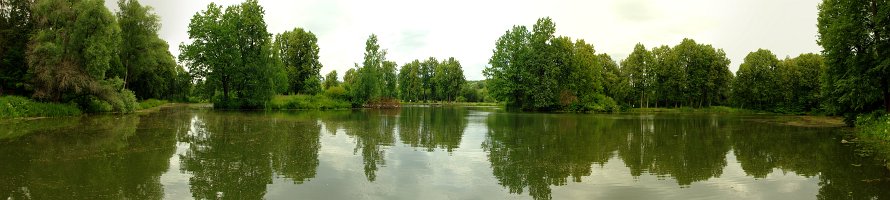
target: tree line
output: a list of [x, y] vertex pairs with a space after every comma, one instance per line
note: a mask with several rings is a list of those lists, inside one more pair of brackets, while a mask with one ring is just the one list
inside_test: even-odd
[[[298, 28], [274, 36], [267, 31], [263, 17], [265, 10], [254, 0], [249, 0], [243, 3], [224, 8], [211, 2], [206, 9], [195, 14], [189, 25], [189, 35], [192, 43], [179, 45], [182, 53], [179, 58], [190, 70], [196, 81], [196, 95], [211, 101], [217, 108], [263, 108], [275, 94], [325, 95], [340, 100], [349, 101], [355, 107], [369, 106], [373, 107], [397, 105], [400, 100], [407, 101], [448, 101], [467, 100], [466, 96], [460, 99], [463, 87], [466, 83], [460, 62], [452, 57], [439, 63], [434, 57], [422, 62], [416, 61], [404, 64], [401, 68], [393, 61], [387, 60], [387, 50], [380, 47], [377, 36], [372, 33], [366, 41], [363, 62], [345, 72], [342, 84], [338, 79], [338, 73], [334, 70], [322, 78], [319, 71], [322, 67], [318, 54], [320, 50], [316, 36], [310, 31]], [[474, 96], [473, 100], [483, 100]]]
[[885, 51], [890, 45], [890, 34], [886, 31], [890, 21], [879, 16], [887, 16], [887, 5], [872, 1], [854, 2], [826, 0], [819, 7], [819, 43], [825, 49], [822, 54], [806, 53], [793, 58], [778, 59], [770, 50], [760, 49], [748, 54], [734, 75], [729, 69], [729, 62], [723, 50], [707, 44], [700, 44], [691, 39], [685, 39], [679, 44], [671, 47], [665, 45], [649, 49], [638, 43], [631, 54], [618, 65], [606, 54], [596, 54], [593, 45], [564, 36], [554, 36], [555, 26], [550, 18], [541, 18], [529, 29], [524, 26], [514, 26], [497, 40], [488, 66], [483, 72], [487, 79], [486, 85], [491, 97], [511, 108], [523, 110], [606, 111], [632, 107], [638, 108], [655, 107], [695, 107], [726, 106], [783, 113], [823, 113], [843, 116], [851, 123], [857, 115], [877, 110], [890, 110], [890, 51]]
[[168, 44], [158, 36], [159, 19], [150, 6], [141, 6], [137, 0], [118, 0], [120, 10], [115, 13], [109, 11], [102, 0], [0, 0], [0, 81], [0, 94], [24, 95], [42, 101], [78, 104], [81, 108], [130, 112], [136, 100], [153, 98], [183, 100], [206, 99], [223, 108], [263, 108], [273, 95], [284, 94], [326, 95], [361, 106], [383, 103], [445, 101], [498, 101], [511, 108], [547, 111], [612, 111], [626, 108], [727, 106], [787, 113], [820, 112], [845, 116], [851, 122], [858, 114], [890, 109], [890, 50], [890, 39], [887, 5], [873, 1], [854, 2], [826, 0], [819, 6], [818, 26], [818, 42], [824, 49], [821, 54], [803, 54], [794, 58], [779, 59], [768, 50], [760, 49], [747, 55], [734, 75], [729, 69], [729, 61], [722, 49], [687, 39], [674, 46], [663, 45], [649, 49], [639, 43], [626, 59], [617, 61], [607, 54], [596, 52], [593, 45], [579, 39], [554, 35], [556, 27], [551, 18], [541, 18], [532, 27], [514, 26], [497, 39], [489, 63], [483, 72], [487, 80], [470, 82], [465, 80], [460, 62], [455, 58], [415, 60], [401, 65], [386, 59], [386, 51], [377, 44], [377, 36], [372, 34], [366, 42], [364, 60], [344, 73], [340, 83], [336, 70], [321, 77], [317, 38], [311, 31], [300, 28], [274, 35], [268, 32], [263, 9], [256, 0], [225, 7], [212, 3], [192, 17], [188, 31], [191, 43], [180, 45], [179, 65], [168, 50]]
[[168, 50], [168, 44], [158, 37], [159, 19], [150, 7], [140, 5], [137, 0], [120, 0], [116, 3], [121, 8], [116, 14], [109, 11], [102, 0], [0, 0], [0, 36], [0, 55], [2, 59], [0, 70], [0, 94], [30, 96], [36, 100], [65, 103], [71, 102], [88, 111], [107, 111], [130, 112], [135, 109], [137, 99], [159, 98], [168, 99], [185, 99], [190, 86], [191, 77], [177, 64]]

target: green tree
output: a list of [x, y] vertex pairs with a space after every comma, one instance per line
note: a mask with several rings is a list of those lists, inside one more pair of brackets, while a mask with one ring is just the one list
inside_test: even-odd
[[222, 97], [213, 97], [214, 107], [237, 108], [251, 108], [262, 107], [271, 97], [275, 92], [274, 72], [275, 66], [272, 60], [272, 43], [263, 18], [264, 11], [256, 0], [249, 0], [239, 5], [229, 6], [223, 14], [222, 7], [212, 3], [208, 5], [207, 9], [196, 14], [189, 25], [189, 36], [193, 43], [181, 45], [182, 53], [179, 57], [188, 64], [191, 72], [198, 78], [206, 80], [205, 88], [213, 92], [222, 90]]
[[421, 98], [423, 101], [427, 101], [434, 100], [435, 92], [435, 84], [432, 80], [436, 68], [438, 67], [439, 63], [435, 57], [430, 57], [421, 63], [420, 68], [420, 77], [422, 85], [422, 90]]
[[760, 49], [758, 51], [752, 52], [746, 56], [737, 73], [737, 77], [733, 85], [733, 95], [736, 105], [742, 108], [758, 109], [763, 110], [771, 110], [775, 107], [777, 98], [780, 94], [777, 89], [779, 85], [777, 74], [777, 68], [779, 61], [773, 53], [768, 50]]
[[400, 94], [401, 100], [406, 101], [412, 102], [417, 101], [422, 99], [422, 95], [424, 90], [423, 85], [422, 78], [420, 72], [421, 67], [421, 63], [418, 59], [413, 61], [405, 64], [400, 68], [398, 78]]
[[434, 75], [432, 79], [437, 96], [436, 100], [447, 101], [454, 101], [459, 96], [461, 88], [465, 81], [462, 68], [459, 62], [452, 57], [445, 60], [436, 67]]
[[373, 34], [367, 38], [364, 59], [361, 67], [356, 64], [356, 69], [355, 79], [351, 89], [354, 105], [362, 105], [372, 101], [377, 101], [386, 95], [384, 90], [389, 88], [385, 86], [384, 74], [389, 74], [390, 72], [384, 70], [386, 50], [381, 50], [379, 45], [377, 43], [377, 36]]
[[122, 112], [132, 112], [135, 108], [135, 98], [132, 92], [123, 88], [123, 82], [119, 79], [106, 79], [106, 73], [111, 67], [113, 58], [117, 56], [117, 51], [120, 40], [120, 29], [114, 17], [101, 0], [88, 0], [71, 2], [60, 0], [38, 1], [32, 12], [36, 23], [34, 32], [31, 36], [27, 57], [29, 69], [33, 76], [33, 82], [35, 90], [34, 97], [40, 99], [47, 99], [58, 102], [73, 100], [79, 100], [82, 106], [90, 102], [91, 97], [96, 97], [112, 105], [115, 111]]
[[890, 112], [890, 18], [890, 5], [886, 1], [874, 0], [855, 1], [825, 0], [819, 5], [819, 13], [817, 26], [819, 31], [818, 42], [824, 49], [822, 53], [825, 57], [826, 70], [822, 85], [824, 94], [826, 108], [829, 113], [845, 115], [847, 122], [851, 125], [857, 114], [881, 109]]
[[[493, 54], [489, 61], [490, 65], [483, 72], [488, 79], [487, 85], [492, 96], [496, 99], [505, 103], [510, 108], [515, 108], [523, 110], [552, 110], [565, 109], [582, 111], [589, 110], [599, 110], [603, 111], [613, 109], [615, 104], [611, 97], [603, 95], [606, 78], [606, 62], [614, 64], [613, 78], [619, 83], [622, 78], [614, 61], [604, 61], [602, 56], [597, 56], [592, 46], [581, 40], [574, 42], [568, 37], [554, 37], [555, 26], [550, 18], [540, 18], [530, 31], [523, 26], [515, 26], [497, 40]], [[618, 87], [612, 87], [610, 91], [618, 91]]]
[[820, 105], [822, 96], [820, 79], [825, 68], [823, 57], [818, 54], [808, 53], [806, 54], [802, 54], [786, 63], [794, 66], [793, 70], [797, 76], [792, 80], [794, 84], [788, 84], [793, 86], [790, 96], [794, 98], [788, 99], [794, 104], [800, 107], [798, 111], [805, 112], [816, 110], [820, 108]]
[[338, 75], [336, 70], [332, 70], [332, 71], [328, 73], [325, 77], [323, 87], [324, 85], [324, 89], [327, 89], [332, 87], [336, 87], [340, 85], [340, 83], [338, 80]]
[[599, 59], [598, 61], [600, 66], [602, 66], [602, 78], [604, 86], [604, 93], [615, 100], [623, 100], [626, 96], [628, 92], [629, 88], [629, 84], [626, 78], [622, 74], [618, 64], [607, 54], [601, 54], [597, 55]]
[[677, 62], [677, 57], [672, 48], [666, 45], [665, 45], [651, 49], [652, 54], [655, 59], [655, 79], [657, 83], [656, 90], [656, 95], [657, 99], [655, 102], [657, 108], [660, 105], [667, 107], [670, 106], [678, 106], [683, 94], [683, 90], [686, 86], [686, 74]]
[[0, 0], [0, 95], [7, 94], [16, 94], [18, 93], [27, 94], [26, 87], [27, 82], [28, 66], [26, 55], [28, 48], [29, 37], [34, 29], [34, 23], [31, 6], [34, 4], [32, 0]]
[[654, 57], [651, 52], [647, 50], [643, 44], [637, 43], [633, 51], [626, 59], [621, 62], [621, 69], [628, 79], [631, 89], [629, 96], [636, 97], [632, 99], [636, 107], [648, 107], [650, 101], [653, 96], [655, 84], [654, 75]]
[[384, 85], [383, 84], [382, 95], [384, 98], [395, 99], [398, 97], [398, 93], [399, 91], [397, 87], [397, 75], [396, 70], [397, 64], [392, 61], [384, 61], [382, 64], [382, 77]]
[[319, 80], [322, 66], [319, 60], [319, 48], [317, 44], [317, 38], [311, 31], [307, 31], [301, 28], [295, 28], [295, 29], [276, 35], [274, 44], [286, 69], [290, 82], [290, 92], [297, 93], [315, 94], [320, 91], [321, 87]]
[[118, 67], [113, 67], [109, 72], [108, 77], [118, 77], [124, 80], [125, 87], [133, 91], [138, 98], [167, 98], [175, 85], [170, 82], [176, 75], [178, 66], [169, 50], [169, 45], [157, 35], [161, 25], [159, 17], [153, 12], [151, 7], [141, 5], [137, 0], [119, 0], [117, 4], [120, 9], [116, 14], [121, 30], [121, 43], [118, 56], [119, 62]]

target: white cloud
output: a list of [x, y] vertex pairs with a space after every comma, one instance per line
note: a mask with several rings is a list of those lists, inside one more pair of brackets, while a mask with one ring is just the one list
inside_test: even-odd
[[[636, 43], [643, 43], [649, 48], [662, 45], [675, 45], [686, 37], [724, 49], [732, 61], [731, 70], [735, 71], [746, 54], [759, 48], [769, 49], [781, 57], [813, 52], [818, 53], [821, 49], [816, 43], [816, 21], [818, 0], [792, 0], [780, 1], [758, 0], [682, 0], [678, 1], [636, 0], [629, 1], [619, 0], [595, 1], [567, 0], [537, 1], [509, 1], [505, 0], [483, 1], [468, 0], [438, 1], [393, 0], [373, 1], [328, 0], [259, 1], [266, 10], [266, 21], [272, 34], [302, 26], [315, 33], [319, 38], [320, 58], [323, 65], [322, 74], [337, 69], [341, 74], [363, 58], [364, 40], [372, 33], [377, 34], [382, 48], [388, 49], [388, 58], [400, 64], [432, 56], [441, 59], [453, 56], [460, 61], [469, 80], [483, 79], [481, 71], [487, 64], [495, 40], [513, 25], [531, 26], [539, 17], [550, 16], [557, 25], [557, 34], [585, 40], [595, 46], [598, 52], [610, 54], [615, 60], [625, 59]], [[210, 1], [145, 0], [143, 4], [152, 6], [162, 19], [161, 36], [169, 42], [174, 55], [178, 54], [178, 45], [188, 39], [187, 28], [191, 16], [205, 8]], [[233, 0], [214, 1], [222, 5], [231, 5], [241, 2]], [[114, 9], [115, 0], [105, 3]]]

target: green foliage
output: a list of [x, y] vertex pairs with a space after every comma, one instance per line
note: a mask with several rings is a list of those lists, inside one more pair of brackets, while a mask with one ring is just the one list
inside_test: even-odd
[[424, 98], [424, 90], [421, 73], [421, 64], [419, 60], [415, 60], [405, 64], [401, 67], [399, 71], [398, 78], [400, 94], [400, 99], [407, 102], [413, 102], [418, 101]]
[[824, 69], [821, 56], [814, 54], [803, 54], [795, 58], [787, 58], [781, 61], [768, 50], [761, 49], [757, 51], [749, 53], [744, 62], [737, 73], [738, 77], [733, 81], [733, 100], [735, 105], [741, 108], [760, 110], [782, 113], [790, 113], [795, 114], [816, 111], [819, 107], [819, 99], [821, 95], [819, 84], [819, 79]]
[[32, 33], [34, 29], [34, 24], [31, 7], [34, 4], [32, 0], [0, 0], [0, 32], [0, 95], [7, 94], [12, 94], [25, 95], [29, 93], [28, 89], [27, 80], [28, 67], [26, 57], [28, 46], [29, 37]]
[[491, 95], [499, 101], [505, 102], [507, 107], [525, 110], [571, 110], [575, 111], [596, 110], [607, 110], [615, 101], [610, 97], [604, 96], [604, 91], [617, 95], [623, 94], [622, 78], [615, 63], [605, 55], [597, 56], [593, 47], [582, 40], [572, 42], [569, 37], [554, 37], [555, 27], [550, 18], [540, 18], [531, 32], [524, 26], [515, 26], [497, 40], [489, 66], [483, 72], [488, 79], [487, 85]]
[[325, 91], [324, 95], [335, 99], [342, 100], [349, 100], [349, 94], [347, 90], [342, 86], [334, 86], [325, 90]]
[[628, 96], [629, 103], [639, 108], [648, 107], [654, 96], [656, 83], [655, 80], [655, 58], [650, 51], [647, 50], [643, 44], [638, 43], [634, 48], [633, 52], [626, 59], [621, 62], [621, 69], [627, 80], [630, 85]]
[[314, 110], [345, 109], [351, 108], [350, 102], [336, 98], [332, 98], [326, 95], [275, 95], [270, 102], [269, 109], [307, 109]]
[[758, 51], [749, 53], [737, 72], [738, 76], [734, 83], [733, 95], [737, 106], [744, 108], [763, 110], [770, 110], [776, 106], [779, 94], [777, 89], [779, 85], [778, 72], [779, 61], [773, 53], [768, 50], [760, 49]]
[[874, 139], [886, 141], [890, 141], [890, 115], [889, 115], [882, 111], [878, 111], [867, 114], [859, 115], [856, 120], [857, 134], [864, 138], [870, 139]]
[[462, 94], [461, 90], [466, 81], [463, 74], [463, 70], [458, 60], [451, 57], [439, 63], [435, 58], [431, 57], [422, 62], [417, 60], [404, 64], [399, 71], [398, 79], [399, 85], [399, 91], [401, 91], [401, 99], [408, 102], [421, 101], [456, 101]]
[[[651, 50], [652, 63], [645, 78], [652, 82], [657, 83], [650, 88], [643, 87], [631, 91], [635, 95], [639, 95], [647, 89], [652, 90], [650, 94], [655, 100], [655, 106], [676, 106], [705, 107], [726, 104], [730, 94], [730, 86], [733, 76], [728, 67], [729, 61], [722, 49], [715, 49], [712, 45], [699, 44], [690, 39], [684, 39], [681, 43], [673, 47], [665, 46], [656, 47]], [[626, 71], [642, 76], [634, 63], [629, 63]], [[641, 55], [646, 56], [643, 52], [637, 51]]]
[[455, 101], [460, 94], [461, 88], [466, 81], [464, 77], [462, 68], [458, 60], [451, 57], [439, 64], [434, 71], [434, 74], [432, 78], [436, 94], [438, 100], [451, 101]]
[[363, 106], [369, 104], [370, 102], [389, 101], [396, 98], [398, 94], [397, 85], [396, 64], [390, 61], [386, 61], [386, 50], [381, 50], [377, 42], [377, 36], [373, 34], [369, 36], [366, 42], [364, 61], [360, 67], [357, 63], [355, 69], [350, 69], [344, 77], [344, 84], [351, 95], [353, 106]]
[[138, 110], [153, 108], [158, 106], [163, 105], [168, 103], [168, 101], [164, 100], [152, 99], [148, 99], [146, 100], [140, 101], [138, 104]]
[[[890, 137], [890, 114], [888, 114], [882, 110], [878, 110], [871, 113], [858, 115], [855, 121], [856, 130], [855, 131], [856, 136], [864, 142], [863, 150], [870, 150], [875, 152], [882, 158], [886, 158], [890, 157]], [[885, 160], [885, 166], [890, 167], [890, 161]]]
[[301, 28], [295, 28], [295, 29], [276, 35], [273, 47], [285, 69], [289, 82], [289, 92], [300, 94], [314, 94], [321, 91], [320, 76], [319, 72], [322, 66], [318, 59], [319, 49], [317, 42], [317, 38], [314, 33], [305, 30]]
[[847, 123], [852, 123], [858, 114], [880, 109], [890, 112], [890, 49], [890, 22], [887, 18], [890, 14], [890, 4], [878, 0], [858, 1], [824, 0], [819, 6], [818, 26], [819, 36], [818, 42], [823, 48], [823, 54], [827, 66], [822, 81], [822, 92], [825, 108], [828, 113], [846, 116]]
[[393, 99], [398, 97], [398, 93], [399, 91], [397, 87], [397, 74], [396, 70], [397, 64], [391, 61], [384, 61], [382, 65], [382, 74], [383, 84], [382, 95], [384, 98], [388, 98]]
[[187, 89], [190, 85], [178, 79], [183, 70], [178, 66], [169, 50], [169, 45], [159, 37], [158, 32], [161, 25], [159, 16], [152, 12], [152, 8], [148, 6], [142, 6], [137, 0], [119, 0], [117, 4], [120, 9], [116, 14], [118, 22], [121, 28], [121, 44], [118, 50], [118, 55], [107, 75], [109, 77], [117, 77], [123, 79], [125, 87], [133, 91], [139, 99], [156, 98], [176, 98], [183, 99], [183, 96], [187, 96]]
[[48, 103], [36, 102], [28, 98], [17, 96], [0, 96], [0, 118], [40, 117], [50, 117], [73, 116], [81, 114], [81, 111], [76, 105], [72, 104]]
[[[117, 55], [120, 42], [120, 29], [115, 19], [101, 0], [91, 0], [72, 2], [56, 0], [39, 1], [33, 9], [35, 21], [35, 31], [32, 36], [27, 56], [29, 69], [33, 77], [32, 81], [35, 88], [34, 98], [46, 99], [56, 102], [66, 102], [79, 99], [87, 99], [95, 97], [111, 105], [114, 111], [125, 113], [135, 111], [135, 97], [131, 91], [124, 88], [124, 83], [121, 79], [106, 77], [106, 72], [110, 69]], [[77, 100], [82, 103], [90, 101]]]
[[336, 70], [333, 70], [327, 74], [324, 79], [324, 81], [323, 88], [326, 90], [332, 87], [336, 87], [340, 85], [340, 83], [338, 80], [338, 75]]
[[485, 87], [484, 81], [467, 81], [461, 88], [461, 93], [459, 98], [463, 98], [464, 102], [489, 102], [490, 98], [488, 97], [487, 90]]
[[[263, 18], [264, 10], [256, 0], [249, 0], [239, 5], [230, 6], [223, 11], [222, 7], [212, 3], [208, 5], [207, 9], [196, 14], [191, 20], [189, 27], [189, 36], [193, 43], [180, 45], [181, 52], [180, 59], [188, 64], [190, 71], [194, 77], [205, 80], [201, 86], [204, 94], [213, 96], [214, 107], [227, 108], [259, 108], [264, 106], [276, 92], [279, 72], [272, 57], [272, 43]], [[222, 95], [215, 95], [220, 91]]]
[[780, 63], [779, 68], [779, 86], [781, 99], [775, 111], [782, 113], [799, 113], [812, 112], [820, 110], [820, 98], [822, 98], [820, 77], [825, 69], [824, 64], [823, 57], [817, 54], [808, 53], [810, 54], [802, 54], [794, 58], [787, 58]]

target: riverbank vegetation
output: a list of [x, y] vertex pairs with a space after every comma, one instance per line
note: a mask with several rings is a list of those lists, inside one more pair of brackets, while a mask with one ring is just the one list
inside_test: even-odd
[[[81, 110], [85, 112], [108, 112], [129, 113], [138, 109], [138, 99], [160, 98], [174, 100], [187, 99], [192, 78], [184, 69], [176, 64], [166, 42], [158, 37], [159, 19], [150, 7], [142, 6], [135, 0], [118, 0], [119, 12], [111, 13], [101, 0], [68, 1], [56, 0], [3, 0], [0, 15], [4, 18], [0, 24], [2, 39], [2, 60], [0, 70], [0, 95], [10, 95], [29, 96], [31, 102], [17, 105], [30, 105], [28, 113], [46, 108], [59, 111], [46, 111], [24, 115], [54, 116], [79, 114]], [[3, 97], [20, 103], [18, 97]]]
[[379, 36], [372, 34], [366, 40], [363, 60], [341, 74], [334, 70], [322, 77], [318, 38], [311, 30], [297, 27], [281, 33], [269, 33], [264, 8], [255, 0], [224, 7], [213, 3], [194, 15], [189, 24], [189, 43], [179, 44], [178, 62], [168, 50], [168, 44], [158, 36], [159, 18], [150, 7], [140, 5], [137, 0], [118, 0], [120, 10], [112, 13], [98, 0], [63, 1], [59, 0], [1, 0], [4, 6], [0, 10], [3, 41], [0, 95], [28, 96], [32, 101], [75, 106], [84, 112], [132, 112], [148, 100], [210, 102], [217, 108], [238, 109], [322, 109], [350, 107], [396, 107], [401, 104], [472, 102], [495, 103], [515, 110], [573, 112], [656, 111], [663, 108], [732, 112], [751, 110], [790, 114], [822, 114], [843, 116], [851, 126], [858, 115], [890, 108], [889, 58], [886, 28], [887, 20], [877, 20], [887, 6], [865, 2], [845, 2], [826, 0], [819, 8], [819, 43], [826, 49], [820, 54], [808, 53], [780, 59], [769, 50], [759, 49], [746, 56], [735, 74], [729, 70], [730, 63], [723, 49], [687, 38], [672, 46], [662, 45], [650, 48], [638, 43], [629, 56], [621, 59], [599, 52], [585, 40], [555, 35], [557, 26], [550, 17], [541, 18], [531, 27], [518, 25], [508, 29], [495, 43], [489, 63], [483, 72], [487, 80], [467, 81], [460, 61], [455, 57], [418, 59], [400, 64], [387, 58], [387, 49], [379, 45]]
[[0, 118], [15, 118], [38, 117], [56, 117], [80, 115], [82, 112], [76, 105], [70, 104], [52, 103], [36, 102], [28, 98], [16, 96], [2, 96], [0, 99]]

